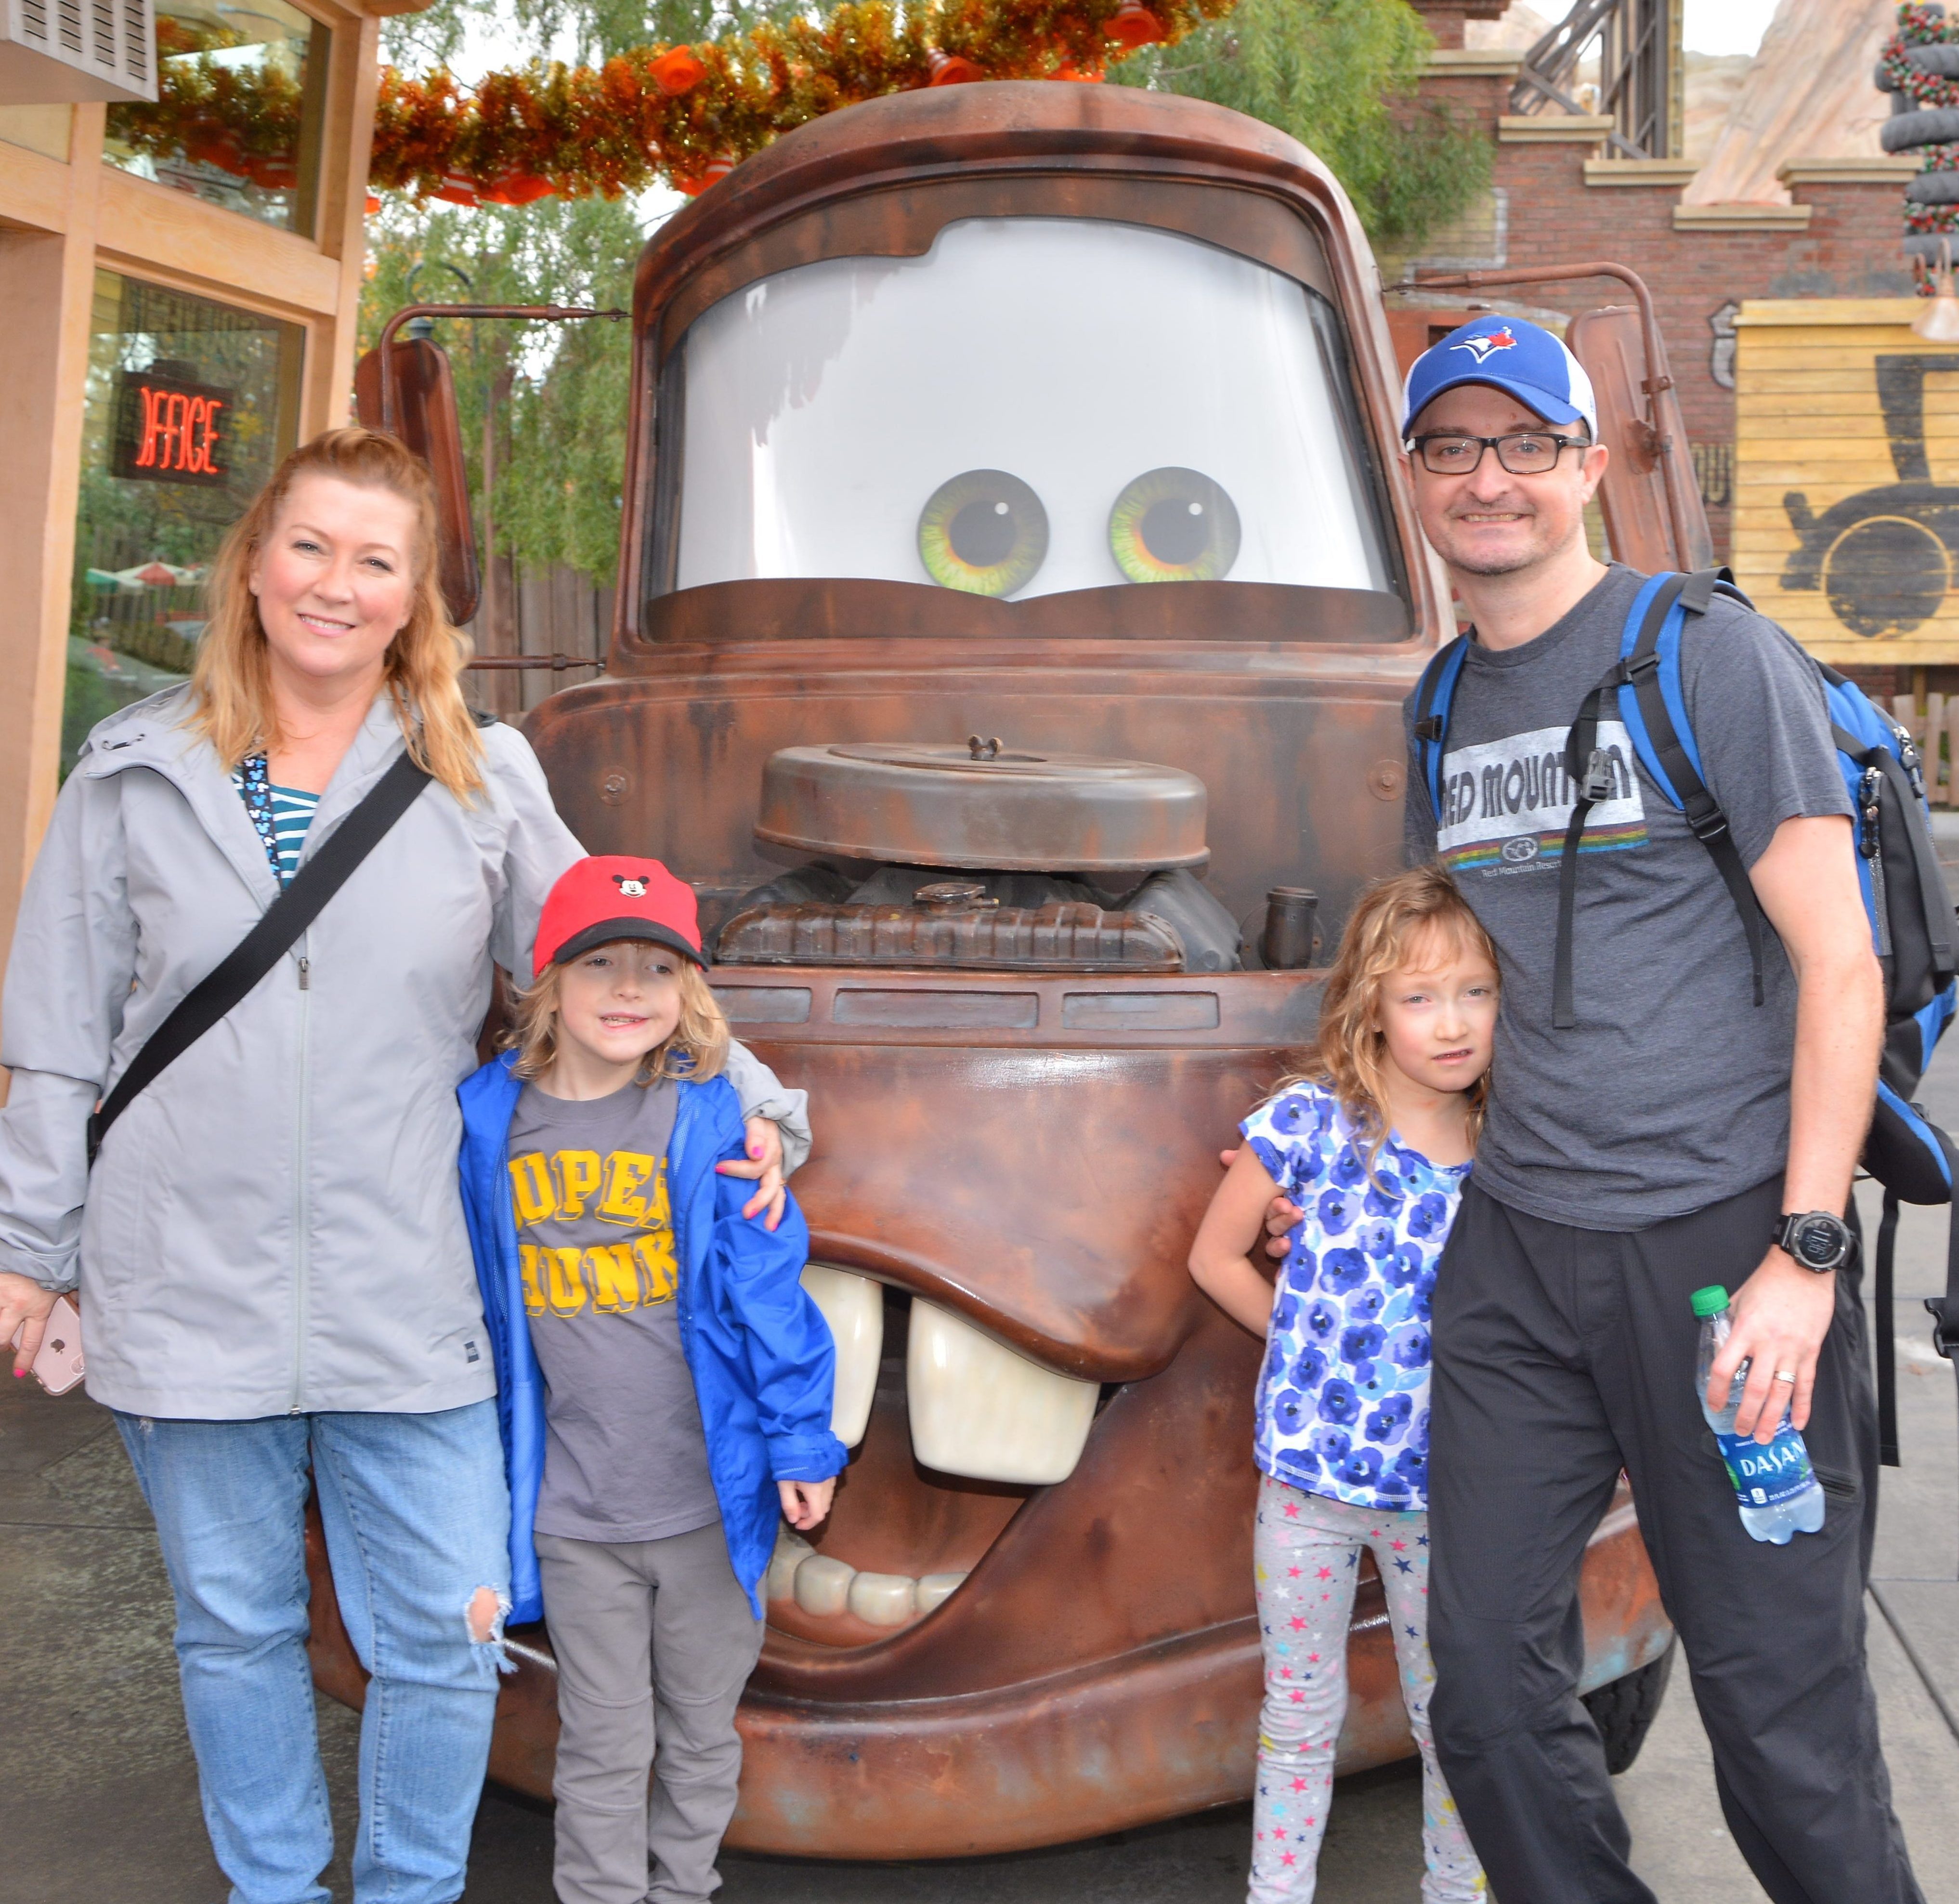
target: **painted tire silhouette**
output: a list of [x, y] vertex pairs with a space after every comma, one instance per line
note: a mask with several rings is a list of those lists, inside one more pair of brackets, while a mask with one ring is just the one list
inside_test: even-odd
[[1909, 633], [1938, 613], [1951, 583], [1951, 558], [1942, 542], [1922, 524], [1900, 516], [1881, 516], [1866, 519], [1844, 530], [1823, 558], [1821, 580], [1833, 612], [1846, 627], [1865, 638]]

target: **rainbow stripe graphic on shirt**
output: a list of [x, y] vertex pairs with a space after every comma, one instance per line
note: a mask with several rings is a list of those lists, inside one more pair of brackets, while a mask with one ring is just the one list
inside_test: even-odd
[[[1438, 855], [1452, 873], [1507, 875], [1558, 865], [1576, 790], [1564, 758], [1568, 729], [1543, 728], [1449, 752], [1443, 761], [1438, 828]], [[1646, 844], [1649, 835], [1632, 745], [1623, 723], [1601, 722], [1597, 742], [1611, 774], [1611, 793], [1591, 807], [1580, 850], [1584, 853], [1628, 850]]]

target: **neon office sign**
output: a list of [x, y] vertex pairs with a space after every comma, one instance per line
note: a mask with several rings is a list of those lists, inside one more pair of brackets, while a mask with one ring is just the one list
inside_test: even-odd
[[120, 374], [112, 474], [123, 479], [196, 485], [223, 485], [230, 476], [229, 433], [233, 409], [234, 392], [148, 371]]

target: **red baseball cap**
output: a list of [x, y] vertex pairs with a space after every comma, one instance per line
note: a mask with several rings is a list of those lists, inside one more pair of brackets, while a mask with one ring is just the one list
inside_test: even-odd
[[542, 908], [533, 952], [535, 969], [567, 962], [603, 944], [630, 939], [663, 945], [705, 967], [709, 962], [701, 947], [697, 899], [692, 888], [656, 860], [627, 856], [592, 856], [576, 863], [554, 884]]

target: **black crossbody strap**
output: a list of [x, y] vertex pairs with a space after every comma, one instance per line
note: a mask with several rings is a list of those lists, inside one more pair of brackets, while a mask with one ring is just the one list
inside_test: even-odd
[[88, 1156], [91, 1165], [110, 1127], [140, 1092], [246, 997], [289, 951], [342, 885], [416, 799], [431, 777], [405, 750], [276, 898], [238, 946], [183, 999], [148, 1039], [88, 1122]]

